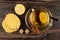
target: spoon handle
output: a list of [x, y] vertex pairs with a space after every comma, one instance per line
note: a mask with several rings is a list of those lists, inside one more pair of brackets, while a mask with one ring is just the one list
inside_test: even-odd
[[50, 18], [54, 20], [54, 21], [58, 21], [58, 19], [50, 16]]

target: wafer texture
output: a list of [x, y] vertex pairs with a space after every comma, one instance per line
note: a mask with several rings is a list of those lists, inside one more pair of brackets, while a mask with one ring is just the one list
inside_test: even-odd
[[6, 15], [5, 20], [5, 21], [9, 27], [13, 29], [18, 28], [19, 28], [19, 27], [21, 23], [20, 24], [20, 19], [15, 15], [11, 13], [10, 13]]
[[15, 14], [11, 13], [10, 13], [6, 15], [5, 20], [4, 19], [2, 23], [3, 29], [6, 30], [4, 31], [9, 33], [17, 31], [20, 27], [21, 23], [19, 19]]
[[10, 33], [15, 31], [19, 29], [13, 29], [9, 28], [9, 27], [4, 20], [2, 23], [3, 28], [5, 31], [6, 32]]

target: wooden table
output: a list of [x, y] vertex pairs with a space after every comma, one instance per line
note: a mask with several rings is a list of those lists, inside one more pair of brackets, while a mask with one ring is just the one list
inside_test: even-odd
[[[35, 2], [33, 1], [31, 2], [31, 1], [15, 1], [15, 2], [12, 2], [12, 1], [0, 1], [0, 9], [1, 11], [0, 12], [1, 14], [0, 14], [0, 18], [1, 18], [0, 25], [1, 26], [1, 23], [5, 15], [6, 15], [5, 13], [8, 13], [8, 10], [9, 12], [12, 12], [12, 11], [9, 11], [9, 6], [11, 8], [11, 6], [12, 6], [13, 9], [14, 6], [11, 5], [15, 5], [16, 3], [22, 3], [22, 4], [26, 5], [28, 11], [28, 9], [35, 6], [39, 6], [40, 5], [40, 6], [43, 6], [49, 9], [54, 17], [58, 18], [58, 21], [56, 22], [56, 21], [53, 22], [53, 27], [52, 26], [50, 30], [57, 30], [57, 29], [60, 29], [60, 1], [43, 2], [41, 1], [41, 2], [38, 1], [38, 2], [35, 1]], [[35, 36], [35, 37], [32, 37], [32, 35], [30, 35], [31, 37], [27, 37], [27, 36], [29, 36], [29, 35], [23, 35], [26, 36], [26, 37], [22, 37], [22, 36], [20, 36], [21, 34], [13, 35], [13, 34], [6, 34], [2, 28], [2, 27], [0, 27], [0, 40], [60, 40], [60, 32], [57, 33], [48, 33], [48, 34], [44, 34], [44, 36], [41, 37], [37, 37]], [[24, 16], [21, 16], [23, 19], [26, 13], [24, 14]], [[23, 25], [23, 26], [26, 26], [26, 25]], [[12, 10], [12, 9], [10, 9], [10, 10]], [[19, 35], [17, 36], [17, 35]], [[5, 12], [5, 13], [4, 12]], [[4, 15], [3, 14], [4, 14]]]

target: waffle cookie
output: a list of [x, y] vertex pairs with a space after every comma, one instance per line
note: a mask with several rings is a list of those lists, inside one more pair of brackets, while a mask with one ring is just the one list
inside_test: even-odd
[[16, 31], [20, 28], [20, 25], [21, 23], [19, 19], [15, 14], [10, 13], [6, 15], [5, 20], [3, 20], [2, 25], [4, 30], [9, 33]]

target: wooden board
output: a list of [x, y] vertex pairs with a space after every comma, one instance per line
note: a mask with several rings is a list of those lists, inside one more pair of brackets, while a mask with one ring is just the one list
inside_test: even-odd
[[[54, 17], [58, 18], [59, 21], [57, 22], [54, 21], [53, 25], [50, 30], [55, 30], [60, 29], [60, 2], [59, 1], [57, 2], [33, 2], [21, 1], [16, 2], [15, 0], [15, 2], [11, 1], [1, 1], [0, 4], [0, 37], [3, 38], [38, 38], [46, 36], [47, 33], [42, 35], [41, 34], [39, 35], [32, 35], [31, 33], [29, 34], [19, 34], [18, 32], [10, 34], [4, 32], [4, 31], [1, 25], [2, 21], [7, 13], [11, 12], [15, 13], [14, 10], [14, 6], [18, 3], [24, 4], [26, 6], [26, 10], [25, 14], [24, 14], [18, 17], [22, 20], [22, 26], [20, 27], [24, 27], [27, 28], [25, 22], [25, 16], [28, 10], [29, 9], [36, 6], [40, 7], [38, 6], [43, 6], [49, 9]], [[59, 32], [60, 32], [60, 31], [59, 30]]]

